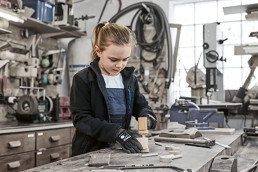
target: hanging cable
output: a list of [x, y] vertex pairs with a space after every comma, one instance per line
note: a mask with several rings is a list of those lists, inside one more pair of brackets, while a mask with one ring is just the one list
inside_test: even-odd
[[[134, 4], [127, 7], [123, 9], [115, 15], [108, 21], [111, 22], [116, 22], [119, 18], [132, 11], [138, 9], [133, 19], [134, 20], [137, 16], [136, 27], [135, 25], [136, 38], [138, 43], [140, 47], [140, 58], [147, 62], [151, 62], [155, 65], [156, 65], [157, 59], [160, 55], [162, 51], [164, 45], [165, 39], [165, 37], [167, 42], [168, 56], [168, 64], [166, 76], [166, 88], [168, 89], [172, 80], [173, 63], [172, 50], [172, 44], [170, 31], [170, 27], [165, 14], [161, 7], [154, 3], [150, 2], [141, 2]], [[144, 26], [153, 22], [153, 23], [156, 33], [152, 39], [152, 42], [147, 42], [144, 36]], [[150, 51], [148, 52], [156, 53], [155, 57], [152, 59], [147, 59], [141, 55], [143, 50]], [[133, 21], [131, 21], [131, 26], [133, 25]]]
[[102, 10], [99, 18], [97, 23], [99, 23], [106, 8], [108, 1], [109, 0], [106, 0], [106, 1]]
[[[142, 11], [137, 20], [135, 30], [137, 41], [141, 49], [140, 50], [140, 57], [146, 62], [152, 62], [154, 67], [158, 66], [157, 65], [157, 60], [160, 55], [163, 48], [164, 42], [164, 31], [163, 18], [160, 14], [155, 8], [149, 7], [149, 11], [148, 11], [144, 8], [142, 8]], [[148, 42], [145, 38], [144, 32], [145, 28], [145, 25], [151, 24], [151, 22], [154, 26], [156, 34], [152, 37], [152, 42]], [[154, 53], [156, 53], [155, 57], [153, 59], [149, 59], [145, 58], [142, 54], [143, 50]]]
[[[102, 10], [100, 16], [98, 20], [98, 24], [99, 23], [101, 19], [106, 8], [107, 4], [109, 0], [106, 0], [106, 1]], [[121, 11], [122, 5], [122, 1], [120, 0], [118, 0], [118, 5], [119, 3], [118, 8], [118, 12]]]
[[121, 11], [122, 5], [122, 1], [120, 0], [118, 0], [119, 5], [118, 10], [118, 12]]

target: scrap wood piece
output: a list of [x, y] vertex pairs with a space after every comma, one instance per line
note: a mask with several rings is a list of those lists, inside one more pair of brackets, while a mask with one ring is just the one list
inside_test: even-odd
[[174, 159], [182, 158], [184, 156], [180, 155], [176, 155], [171, 154], [167, 155], [164, 155], [160, 156], [160, 162], [170, 162]]
[[199, 137], [203, 136], [202, 135], [200, 131], [197, 130], [199, 129], [194, 128], [190, 128], [183, 131], [179, 132], [171, 131], [173, 132], [162, 132], [158, 135], [161, 137], [179, 138], [186, 138], [193, 139]]
[[90, 160], [88, 166], [92, 166], [97, 167], [105, 165], [109, 165], [111, 153], [93, 153], [90, 158]]
[[147, 117], [139, 117], [138, 120], [138, 131], [143, 131], [148, 130], [147, 125]]
[[158, 156], [158, 153], [150, 153], [146, 154], [143, 154], [142, 157], [147, 157]]
[[142, 137], [141, 137], [136, 138], [141, 144], [143, 148], [144, 149], [148, 149], [149, 148], [148, 145], [148, 138], [144, 136]]
[[165, 150], [180, 150], [178, 151], [182, 150], [178, 147], [174, 146], [169, 145], [171, 146], [165, 146]]
[[155, 145], [162, 146], [164, 145], [158, 142], [155, 142]]
[[168, 152], [170, 153], [168, 154], [178, 155], [182, 152], [179, 150], [173, 150]]
[[142, 137], [135, 138], [141, 143], [141, 144], [143, 148], [143, 150], [141, 150], [142, 153], [149, 152], [148, 142], [148, 138], [144, 136], [146, 136], [147, 133], [148, 135], [147, 121], [147, 117], [139, 117], [138, 120], [138, 133], [142, 135]]
[[189, 138], [195, 138], [203, 136], [202, 135], [200, 131], [196, 128], [191, 128], [187, 129], [182, 133], [187, 134], [191, 137]]

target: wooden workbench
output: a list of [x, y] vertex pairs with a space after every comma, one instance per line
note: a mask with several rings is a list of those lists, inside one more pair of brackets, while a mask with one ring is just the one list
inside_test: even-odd
[[[241, 137], [242, 131], [237, 131], [233, 134], [229, 135], [207, 134], [203, 134], [203, 136], [213, 139], [221, 143], [232, 146], [229, 150], [218, 145], [213, 146], [211, 149], [207, 148], [197, 147], [191, 146], [187, 146], [183, 144], [179, 144], [166, 142], [162, 142], [163, 146], [159, 146], [154, 144], [154, 137], [150, 138], [149, 143], [150, 153], [158, 153], [158, 156], [150, 157], [142, 157], [143, 153], [133, 154], [128, 154], [120, 150], [110, 148], [88, 153], [53, 163], [27, 170], [26, 172], [40, 172], [44, 171], [53, 172], [79, 171], [81, 172], [93, 170], [94, 171], [103, 171], [107, 172], [107, 170], [102, 170], [95, 167], [88, 167], [88, 163], [91, 155], [97, 152], [111, 153], [110, 165], [144, 165], [148, 164], [161, 165], [171, 165], [179, 167], [185, 169], [191, 169], [198, 172], [208, 172], [213, 159], [215, 157], [222, 154], [227, 155], [231, 155], [235, 153], [241, 145]], [[159, 157], [161, 155], [169, 155], [168, 151], [164, 147], [168, 145], [174, 145], [181, 148], [183, 158], [175, 159], [170, 163], [160, 162]], [[129, 170], [132, 171], [151, 171], [155, 172], [162, 171], [174, 171], [169, 169], [142, 169], [138, 170]]]

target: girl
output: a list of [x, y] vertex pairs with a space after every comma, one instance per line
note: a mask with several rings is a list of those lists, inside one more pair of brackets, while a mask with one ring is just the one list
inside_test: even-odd
[[143, 95], [139, 92], [139, 88], [137, 80], [133, 73], [134, 67], [126, 67], [131, 52], [131, 48], [135, 45], [135, 39], [131, 30], [124, 26], [114, 23], [102, 22], [95, 27], [92, 39], [92, 55], [93, 61], [88, 68], [81, 70], [74, 76], [70, 96], [70, 106], [72, 113], [72, 120], [76, 130], [73, 140], [72, 147], [72, 154], [73, 156], [100, 149], [108, 147], [113, 143], [118, 143], [127, 153], [136, 153], [142, 151], [142, 146], [128, 130], [130, 126], [131, 117], [132, 115], [136, 118], [145, 116], [148, 117], [148, 129], [154, 129], [156, 125], [156, 117]]

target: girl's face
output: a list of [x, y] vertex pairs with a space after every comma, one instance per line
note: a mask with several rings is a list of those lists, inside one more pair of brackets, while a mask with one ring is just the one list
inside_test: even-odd
[[96, 48], [96, 52], [99, 57], [100, 57], [99, 64], [100, 69], [102, 73], [103, 74], [111, 76], [115, 76], [119, 74], [126, 66], [128, 62], [129, 57], [131, 53], [131, 45], [123, 45], [119, 46], [111, 44], [110, 46], [106, 47], [106, 49], [105, 50], [101, 52], [97, 46]]

